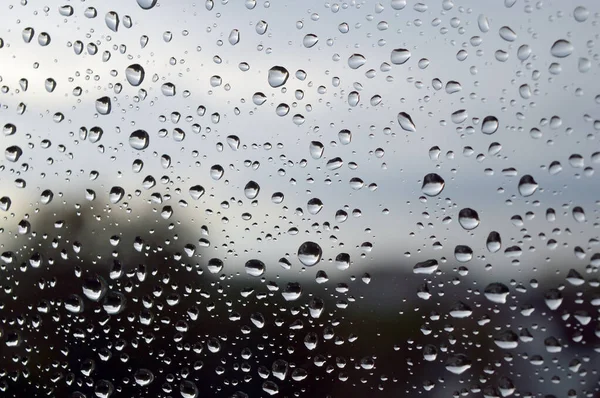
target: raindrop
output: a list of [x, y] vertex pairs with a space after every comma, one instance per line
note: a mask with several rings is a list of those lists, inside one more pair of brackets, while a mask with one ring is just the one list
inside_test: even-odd
[[398, 122], [403, 130], [410, 132], [414, 132], [416, 131], [416, 127], [411, 117], [408, 113], [404, 112], [400, 112], [397, 117], [398, 121]]
[[137, 3], [142, 9], [147, 10], [151, 9], [156, 5], [158, 0], [137, 0]]
[[14, 145], [10, 146], [5, 149], [5, 157], [8, 161], [12, 162], [16, 162], [19, 160], [23, 153], [22, 149], [18, 146]]
[[102, 115], [106, 115], [110, 113], [111, 111], [111, 101], [109, 97], [105, 96], [100, 98], [96, 100], [95, 105], [97, 112], [101, 114]]
[[240, 39], [240, 33], [238, 29], [233, 29], [230, 33], [228, 40], [231, 45], [235, 45], [239, 43]]
[[534, 194], [538, 188], [538, 184], [531, 175], [524, 175], [520, 180], [518, 185], [518, 189], [521, 196], [526, 197], [530, 196]]
[[314, 215], [318, 214], [322, 209], [323, 207], [323, 203], [320, 199], [316, 198], [313, 198], [308, 201], [307, 206], [307, 210], [309, 214]]
[[354, 54], [350, 56], [348, 60], [348, 64], [351, 69], [357, 69], [364, 65], [366, 62], [366, 58], [361, 54]]
[[434, 259], [430, 259], [422, 262], [418, 262], [413, 268], [413, 273], [416, 274], [424, 274], [429, 275], [434, 273], [438, 268], [438, 261]]
[[108, 28], [114, 32], [117, 32], [119, 27], [119, 17], [117, 13], [113, 11], [111, 11], [106, 14], [105, 18], [105, 22]]
[[440, 194], [443, 190], [445, 186], [445, 182], [442, 177], [435, 173], [428, 173], [423, 179], [423, 183], [421, 188], [422, 192], [428, 196], [436, 196]]
[[136, 371], [134, 375], [134, 379], [136, 383], [137, 384], [143, 387], [148, 385], [152, 383], [154, 379], [154, 375], [153, 374], [150, 370], [142, 368], [141, 368]]
[[390, 59], [392, 63], [392, 64], [401, 65], [405, 63], [410, 59], [411, 55], [410, 51], [406, 49], [398, 48], [400, 49], [396, 49], [392, 50]]
[[311, 141], [309, 145], [309, 152], [312, 158], [315, 159], [320, 159], [322, 156], [324, 152], [324, 146], [321, 142], [317, 141]]
[[459, 225], [466, 230], [471, 230], [476, 228], [480, 224], [480, 220], [477, 212], [470, 208], [465, 208], [460, 210], [459, 215]]
[[126, 78], [129, 83], [133, 86], [139, 86], [143, 82], [145, 75], [145, 71], [141, 65], [137, 64], [132, 64], [126, 68]]
[[461, 263], [468, 262], [473, 258], [473, 251], [469, 246], [463, 245], [459, 245], [455, 247], [454, 254], [456, 260]]
[[82, 286], [82, 290], [84, 295], [89, 299], [96, 302], [102, 299], [106, 293], [108, 288], [106, 283], [102, 277], [95, 275], [86, 278]]
[[268, 82], [271, 87], [275, 88], [283, 86], [287, 81], [289, 77], [289, 72], [284, 67], [278, 66], [274, 66], [269, 70], [268, 75]]
[[573, 13], [574, 19], [578, 22], [584, 22], [588, 19], [590, 12], [583, 6], [579, 6], [574, 9]]
[[314, 34], [306, 34], [303, 39], [303, 43], [304, 47], [309, 48], [311, 48], [317, 44], [319, 40], [317, 36]]
[[260, 186], [254, 181], [249, 181], [246, 185], [244, 189], [244, 193], [247, 198], [253, 200], [251, 199], [255, 199], [258, 195], [260, 190]]
[[506, 303], [506, 299], [509, 293], [509, 290], [507, 286], [503, 284], [498, 282], [494, 282], [487, 285], [484, 291], [484, 294], [487, 299], [495, 303], [502, 304]]
[[550, 51], [553, 56], [559, 58], [564, 58], [572, 54], [574, 47], [568, 40], [561, 39], [554, 42], [552, 46]]
[[472, 362], [466, 355], [462, 354], [455, 354], [450, 356], [445, 363], [445, 368], [452, 373], [458, 375], [463, 373], [472, 367]]
[[245, 264], [245, 269], [247, 274], [254, 277], [258, 277], [264, 274], [265, 270], [265, 265], [262, 261], [255, 259], [250, 259], [252, 260], [248, 260]]
[[490, 232], [487, 239], [486, 244], [487, 249], [492, 253], [494, 253], [498, 252], [501, 248], [502, 244], [501, 243], [501, 238], [499, 233], [495, 231], [491, 231], [493, 232]]
[[352, 138], [352, 134], [349, 130], [345, 129], [341, 130], [340, 130], [338, 134], [338, 138], [341, 144], [343, 145], [347, 145], [351, 143]]
[[313, 266], [317, 264], [321, 259], [322, 254], [322, 250], [320, 246], [316, 243], [309, 241], [305, 242], [299, 247], [297, 255], [299, 260], [303, 265], [308, 266]]
[[517, 35], [516, 34], [511, 28], [507, 26], [504, 26], [500, 28], [499, 33], [500, 37], [506, 41], [511, 42], [515, 41], [517, 39]]
[[129, 141], [129, 145], [134, 149], [139, 150], [143, 150], [147, 148], [149, 144], [149, 136], [147, 132], [143, 130], [136, 130], [130, 134]]
[[112, 204], [116, 204], [121, 201], [125, 194], [125, 190], [121, 187], [117, 186], [114, 186], [110, 191], [109, 195], [109, 199]]

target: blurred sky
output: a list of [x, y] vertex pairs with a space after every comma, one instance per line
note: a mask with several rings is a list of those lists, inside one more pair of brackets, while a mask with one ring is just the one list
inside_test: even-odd
[[[146, 217], [151, 206], [146, 203], [151, 192], [167, 192], [164, 186], [146, 192], [140, 184], [147, 175], [170, 177], [174, 217], [195, 241], [198, 237], [190, 220], [211, 225], [216, 257], [233, 257], [217, 247], [226, 241], [239, 257], [231, 263], [240, 268], [247, 259], [259, 257], [269, 263], [288, 253], [293, 256], [304, 240], [319, 241], [326, 260], [348, 251], [360, 271], [376, 265], [411, 264], [430, 258], [447, 257], [452, 264], [455, 245], [469, 245], [477, 257], [468, 264], [475, 274], [492, 262], [491, 278], [505, 278], [516, 270], [524, 275], [586, 265], [596, 249], [588, 240], [597, 237], [598, 175], [569, 165], [570, 155], [582, 155], [584, 167], [594, 167], [590, 156], [599, 149], [594, 121], [598, 116], [597, 35], [597, 2], [519, 1], [509, 9], [500, 1], [482, 1], [429, 2], [422, 13], [412, 1], [402, 10], [394, 10], [388, 2], [339, 2], [339, 9], [324, 1], [260, 2], [250, 11], [242, 1], [216, 1], [210, 12], [203, 2], [169, 1], [145, 12], [134, 1], [72, 2], [73, 16], [60, 17], [54, 4], [47, 13], [42, 4], [23, 7], [17, 1], [5, 2], [0, 13], [2, 84], [10, 88], [1, 98], [0, 121], [17, 125], [17, 134], [1, 138], [5, 146], [19, 145], [24, 153], [17, 165], [3, 161], [2, 194], [13, 198], [12, 216], [1, 221], [8, 230], [35, 207], [42, 189], [64, 192], [68, 206], [85, 202], [84, 189], [93, 188], [103, 204], [112, 186], [122, 186], [129, 195], [139, 188], [143, 194], [128, 201], [133, 213], [124, 218]], [[504, 248], [517, 244], [523, 251], [518, 268], [501, 252], [492, 255], [485, 250], [486, 235], [493, 230], [500, 232]], [[420, 202], [422, 177], [434, 171], [447, 181], [441, 195]], [[466, 206], [478, 211], [482, 224], [472, 232], [464, 231], [457, 221], [458, 211]], [[267, 85], [268, 69], [276, 65], [284, 66], [291, 74], [283, 89]], [[127, 65], [141, 63], [147, 75], [141, 87], [130, 87], [124, 76]], [[516, 191], [520, 177], [530, 173], [541, 187], [532, 197], [524, 198]], [[127, 144], [130, 132], [141, 129], [149, 131], [150, 147], [137, 152]], [[350, 218], [335, 231], [312, 228], [313, 223], [334, 222], [335, 211], [347, 207]], [[572, 55], [560, 59], [550, 55], [551, 44], [562, 38], [575, 46]], [[381, 68], [395, 48], [409, 49], [412, 58], [404, 64]], [[101, 126], [105, 134], [97, 144], [78, 139], [78, 129]], [[257, 207], [243, 196], [243, 187], [252, 179], [261, 186]], [[459, 82], [463, 90], [452, 94], [432, 88], [432, 79]], [[489, 136], [481, 133], [481, 120], [491, 114], [500, 120], [499, 131]], [[71, 45], [77, 40], [98, 45], [97, 55], [75, 54]], [[112, 97], [112, 114], [97, 115], [94, 100], [103, 96]], [[403, 132], [396, 119], [399, 112], [410, 114], [417, 131]], [[316, 216], [306, 213], [306, 201], [315, 197], [323, 200], [324, 209]], [[107, 29], [105, 14], [115, 10], [122, 20], [117, 33]], [[188, 196], [187, 188], [200, 183], [208, 193], [196, 203]], [[322, 159], [311, 159], [309, 142], [320, 141], [326, 146]], [[590, 18], [579, 24], [572, 15], [577, 4], [588, 8]], [[366, 63], [356, 71], [349, 67], [348, 58], [354, 53], [364, 55]], [[578, 224], [571, 215], [573, 206], [583, 207], [588, 222]], [[226, 173], [220, 181], [210, 179], [210, 166], [221, 164]], [[352, 144], [340, 145], [337, 134], [342, 129], [352, 130]], [[546, 208], [556, 209], [560, 231], [545, 219]], [[512, 43], [501, 38], [498, 31], [508, 25], [517, 35]], [[226, 137], [235, 133], [243, 145], [235, 152], [226, 144]], [[161, 92], [162, 83], [175, 83], [177, 95], [166, 98]], [[326, 168], [327, 160], [340, 156], [344, 167], [332, 172]], [[451, 113], [464, 108], [469, 117], [459, 125], [452, 121]], [[187, 132], [184, 142], [175, 142], [170, 135], [176, 126]], [[526, 61], [518, 60], [517, 49], [528, 44], [532, 53]], [[133, 159], [143, 159], [146, 167], [137, 175], [130, 170]], [[314, 34], [320, 39], [312, 49], [302, 45], [306, 34]], [[276, 206], [269, 198], [276, 190], [285, 193], [285, 203]], [[52, 42], [44, 48], [37, 43], [38, 33], [49, 32]], [[35, 37], [28, 45], [22, 39], [23, 28], [34, 27]], [[282, 102], [292, 107], [288, 115], [279, 118], [274, 109]], [[365, 187], [355, 192], [348, 183], [353, 176], [363, 179]], [[354, 108], [348, 104], [348, 93], [358, 90], [361, 102]], [[549, 175], [547, 167], [554, 160], [564, 167], [559, 175]], [[262, 91], [268, 99], [261, 107], [252, 103], [252, 95]], [[58, 83], [53, 94], [44, 90], [44, 79], [51, 77]], [[232, 28], [240, 30], [240, 42], [233, 47], [228, 40]], [[525, 218], [528, 211], [532, 214], [522, 227], [510, 223], [515, 214]], [[257, 34], [255, 26], [260, 19], [269, 23], [266, 35]], [[173, 159], [170, 169], [162, 169], [159, 158], [166, 153]], [[489, 32], [482, 32], [477, 24], [481, 14], [489, 21]], [[362, 242], [372, 242], [373, 250], [360, 260]], [[436, 145], [442, 150], [438, 161], [430, 160], [429, 149]], [[98, 11], [96, 19], [85, 18], [83, 11], [93, 5]], [[503, 147], [497, 155], [488, 155], [488, 147], [495, 141]], [[16, 189], [13, 180], [19, 176], [27, 181], [26, 189]], [[581, 246], [587, 255], [581, 260], [573, 255], [574, 246]], [[518, 89], [527, 83], [532, 97], [524, 99]], [[561, 73], [555, 76], [548, 71], [552, 63], [560, 64]], [[550, 235], [559, 242], [555, 251], [546, 247]], [[497, 49], [509, 53], [506, 62], [496, 60]], [[592, 63], [584, 74], [579, 66], [583, 57]], [[244, 160], [261, 162], [257, 170], [244, 166]], [[29, 81], [27, 93], [18, 88], [21, 77]], [[101, 172], [97, 181], [88, 181], [91, 169]], [[219, 88], [210, 85], [211, 76], [222, 77]], [[16, 115], [20, 101], [28, 105], [24, 115]], [[60, 124], [51, 120], [57, 111], [66, 117]], [[303, 82], [294, 75], [299, 68], [308, 74]], [[369, 104], [374, 94], [383, 97], [380, 105]], [[171, 112], [182, 114], [178, 124], [171, 123]], [[181, 197], [191, 205], [184, 210], [176, 204]], [[127, 14], [134, 23], [128, 30], [122, 22]], [[529, 136], [533, 127], [542, 131], [540, 139]], [[285, 234], [290, 226], [298, 227], [299, 235]], [[84, 89], [80, 97], [72, 96], [75, 85]], [[142, 87], [148, 94], [144, 100], [135, 99]], [[191, 131], [193, 122], [202, 125], [199, 135]], [[208, 109], [203, 117], [195, 112], [200, 104]], [[305, 118], [300, 126], [292, 121], [297, 113]], [[42, 150], [41, 140], [49, 139], [53, 146]], [[503, 175], [502, 169], [515, 168], [513, 177]], [[340, 33], [339, 24], [348, 23], [349, 33]], [[251, 68], [245, 73], [237, 65], [246, 61]], [[295, 90], [304, 90], [304, 99], [295, 100]], [[242, 212], [252, 213], [252, 221], [241, 220]], [[229, 210], [219, 207], [224, 199], [232, 202]], [[147, 35], [148, 45], [141, 49], [140, 36]], [[166, 138], [157, 137], [160, 128], [170, 131]], [[467, 58], [459, 62], [457, 52], [466, 50]], [[30, 166], [26, 172], [16, 172], [25, 161]], [[350, 215], [355, 208], [363, 213], [359, 219]], [[277, 243], [264, 238], [269, 232], [277, 237]], [[379, 147], [386, 152], [381, 159], [374, 155]], [[103, 52], [110, 51], [110, 61], [102, 62]], [[221, 116], [218, 124], [210, 120], [214, 112]], [[424, 58], [429, 62], [425, 70], [417, 65]], [[473, 148], [471, 157], [462, 154], [465, 147]], [[117, 82], [124, 86], [118, 95], [113, 88]], [[365, 75], [368, 69], [377, 71], [372, 79]], [[453, 218], [449, 225], [441, 222], [446, 215]], [[294, 215], [296, 208], [303, 208], [304, 216]], [[172, 32], [172, 40], [165, 42], [165, 32]], [[435, 240], [444, 248], [433, 250]], [[376, 182], [376, 192], [366, 188]]]

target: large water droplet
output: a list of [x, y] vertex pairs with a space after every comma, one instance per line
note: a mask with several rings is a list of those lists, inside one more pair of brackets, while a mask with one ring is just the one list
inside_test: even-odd
[[418, 274], [424, 274], [429, 275], [434, 273], [438, 268], [438, 261], [434, 259], [430, 259], [422, 262], [418, 262], [413, 268], [413, 273]]
[[258, 195], [260, 190], [260, 188], [259, 184], [254, 181], [249, 181], [246, 185], [244, 189], [244, 193], [247, 198], [253, 200], [251, 199], [255, 199]]
[[284, 67], [280, 66], [274, 66], [269, 70], [268, 75], [268, 82], [271, 87], [276, 88], [284, 85], [287, 81], [289, 77], [289, 72]]
[[398, 121], [398, 122], [403, 130], [410, 132], [414, 132], [416, 131], [416, 127], [411, 117], [408, 113], [404, 112], [400, 112], [397, 117]]
[[354, 54], [350, 56], [348, 60], [348, 64], [351, 69], [357, 69], [364, 65], [366, 62], [366, 58], [361, 54]]
[[5, 157], [8, 161], [12, 162], [16, 162], [19, 160], [23, 153], [22, 149], [18, 146], [14, 145], [10, 146], [5, 149]]
[[314, 34], [306, 34], [303, 39], [303, 43], [304, 47], [309, 48], [311, 48], [317, 44], [319, 40], [317, 36]]
[[495, 303], [502, 304], [506, 303], [506, 299], [509, 293], [509, 290], [507, 286], [503, 284], [498, 282], [488, 284], [484, 291], [484, 294], [487, 299]]
[[137, 0], [137, 3], [142, 9], [147, 10], [151, 9], [152, 8], [156, 5], [158, 0]]
[[492, 253], [498, 252], [501, 248], [502, 244], [501, 243], [501, 237], [499, 233], [495, 231], [491, 231], [493, 232], [490, 232], [487, 239], [486, 244], [487, 249]]
[[321, 259], [322, 254], [322, 250], [320, 246], [316, 243], [309, 241], [305, 242], [299, 247], [297, 255], [299, 260], [303, 265], [308, 266], [313, 266], [318, 263]]
[[106, 283], [103, 278], [97, 275], [96, 275], [85, 278], [82, 287], [83, 294], [89, 299], [93, 301], [99, 301], [105, 295], [108, 288]]
[[137, 384], [143, 387], [148, 385], [152, 383], [154, 379], [154, 375], [153, 374], [150, 370], [142, 368], [141, 368], [136, 371], [134, 375], [134, 379], [136, 383]]
[[102, 115], [106, 115], [110, 113], [111, 111], [111, 101], [109, 97], [105, 96], [100, 98], [96, 100], [95, 105], [97, 112], [101, 114]]
[[258, 277], [264, 274], [266, 268], [264, 263], [261, 261], [257, 259], [250, 259], [252, 260], [248, 260], [245, 264], [245, 269], [247, 274], [254, 277]]
[[492, 116], [488, 116], [483, 119], [482, 126], [482, 132], [485, 134], [489, 134], [487, 135], [493, 134], [498, 130], [499, 124], [498, 120], [496, 117]]
[[132, 64], [126, 68], [126, 78], [129, 83], [133, 86], [139, 86], [143, 81], [145, 77], [145, 70], [141, 65], [137, 64]]
[[445, 363], [445, 368], [452, 373], [459, 375], [463, 373], [467, 370], [472, 367], [472, 362], [466, 355], [462, 354], [455, 354], [449, 357]]
[[538, 184], [531, 175], [524, 175], [520, 180], [518, 186], [519, 193], [524, 197], [530, 196], [534, 194], [538, 188]]
[[311, 141], [309, 145], [309, 152], [312, 158], [315, 159], [319, 159], [322, 157], [324, 150], [324, 146], [321, 142], [317, 141]]
[[400, 49], [396, 49], [392, 50], [390, 58], [392, 64], [400, 65], [405, 63], [410, 59], [411, 55], [410, 51], [406, 49], [398, 48]]
[[443, 190], [445, 186], [445, 182], [442, 177], [435, 173], [429, 173], [423, 178], [422, 189], [421, 187], [422, 192], [428, 196], [436, 196], [440, 194]]
[[471, 230], [475, 228], [480, 224], [480, 220], [477, 212], [470, 208], [462, 208], [459, 213], [459, 225], [466, 230]]
[[316, 198], [311, 198], [307, 203], [307, 210], [309, 214], [314, 215], [318, 214], [322, 209], [323, 207], [323, 203], [320, 199]]
[[108, 28], [114, 32], [117, 32], [119, 27], [119, 17], [117, 13], [113, 11], [110, 11], [106, 14], [105, 18], [105, 22]]
[[143, 130], [136, 130], [130, 134], [129, 141], [130, 146], [134, 149], [139, 150], [143, 150], [147, 148], [149, 144], [149, 136], [147, 132]]
[[554, 42], [552, 46], [550, 51], [553, 56], [559, 58], [564, 58], [572, 54], [574, 47], [571, 42], [561, 39]]
[[578, 6], [574, 9], [573, 13], [574, 19], [578, 22], [585, 22], [588, 18], [590, 13], [585, 6]]

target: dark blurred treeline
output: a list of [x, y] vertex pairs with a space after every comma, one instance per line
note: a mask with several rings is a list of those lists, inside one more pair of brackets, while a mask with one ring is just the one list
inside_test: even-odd
[[[375, 395], [386, 397], [424, 395], [441, 397], [488, 386], [487, 395], [497, 393], [496, 384], [508, 377], [519, 391], [548, 394], [559, 389], [562, 397], [570, 388], [598, 389], [597, 364], [589, 363], [594, 369], [582, 377], [566, 369], [562, 384], [539, 383], [539, 378], [551, 378], [528, 363], [534, 353], [563, 362], [589, 355], [594, 359], [594, 320], [588, 328], [561, 321], [561, 315], [584, 309], [595, 315], [597, 311], [591, 304], [575, 305], [577, 296], [590, 297], [598, 292], [586, 285], [578, 288], [565, 287], [563, 305], [554, 313], [545, 308], [543, 289], [564, 284], [564, 280], [539, 280], [540, 288], [508, 300], [515, 304], [496, 305], [487, 301], [482, 294], [484, 287], [467, 276], [456, 285], [448, 275], [412, 275], [412, 264], [394, 264], [393, 268], [370, 266], [371, 284], [348, 278], [348, 293], [334, 281], [319, 285], [312, 280], [301, 282], [302, 294], [297, 301], [286, 301], [281, 293], [292, 280], [251, 278], [227, 266], [215, 275], [206, 269], [214, 247], [220, 244], [209, 235], [202, 235], [200, 225], [179, 225], [174, 229], [169, 221], [156, 222], [156, 214], [146, 214], [131, 222], [113, 212], [83, 208], [69, 210], [59, 207], [53, 212], [41, 212], [30, 219], [31, 232], [12, 238], [17, 225], [5, 225], [2, 269], [0, 369], [3, 397], [41, 396], [70, 397], [79, 392], [88, 397], [102, 396], [109, 380], [115, 397], [185, 396], [179, 391], [182, 380], [193, 381], [200, 396], [233, 396], [240, 391], [252, 397], [269, 395], [263, 389], [264, 375], [279, 388], [278, 396], [337, 397]], [[102, 302], [93, 302], [82, 295], [82, 285], [95, 274], [104, 279], [108, 291], [120, 292], [128, 299], [123, 312], [108, 316]], [[492, 337], [507, 328], [519, 333], [525, 328], [535, 336], [530, 349], [502, 350], [495, 345]], [[445, 370], [445, 359], [456, 353], [466, 354], [473, 367], [460, 376]], [[474, 313], [466, 319], [454, 319], [447, 315], [457, 299], [469, 304]], [[544, 338], [554, 336], [566, 347], [559, 354], [544, 353]], [[74, 295], [81, 297], [85, 307], [80, 314], [71, 313], [63, 304]], [[135, 374], [139, 369], [150, 369], [155, 379], [147, 386], [136, 385]], [[415, 292], [424, 279], [429, 280], [433, 298], [421, 301]], [[324, 310], [318, 319], [310, 315], [309, 305], [314, 297], [322, 299]], [[273, 376], [273, 364], [280, 359], [288, 367], [283, 381]], [[436, 361], [424, 361], [422, 349], [430, 343], [438, 349]], [[520, 316], [518, 312], [531, 306], [537, 310], [528, 318]], [[572, 342], [573, 332], [580, 332], [584, 344]], [[310, 351], [304, 341], [316, 342], [316, 348]], [[430, 393], [423, 388], [430, 382], [436, 385]], [[200, 238], [211, 243], [201, 248]], [[150, 325], [140, 322], [152, 318]]]

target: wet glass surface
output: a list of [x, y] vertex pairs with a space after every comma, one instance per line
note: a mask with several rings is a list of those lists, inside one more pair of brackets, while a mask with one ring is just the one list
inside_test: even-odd
[[308, 1], [268, 0], [123, 0], [43, 2], [6, 0], [0, 3], [0, 135], [4, 156], [0, 161], [0, 391], [2, 397], [363, 397], [600, 397], [600, 248], [599, 244], [600, 182], [594, 169], [600, 168], [599, 2], [593, 1], [460, 0]]

